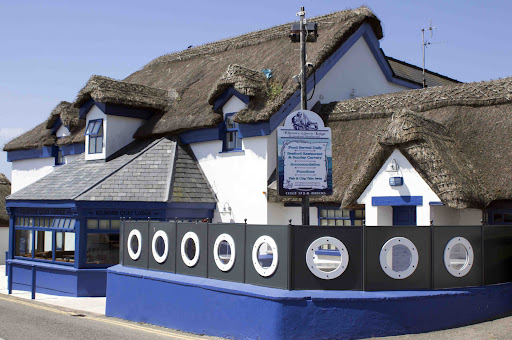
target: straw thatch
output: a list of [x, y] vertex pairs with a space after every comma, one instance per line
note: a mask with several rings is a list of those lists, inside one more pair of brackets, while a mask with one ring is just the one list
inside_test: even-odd
[[[410, 162], [426, 182], [445, 204], [454, 208], [481, 208], [496, 200], [512, 199], [512, 186], [509, 181], [512, 176], [512, 143], [509, 138], [512, 127], [512, 77], [499, 80], [428, 88], [349, 100], [322, 105], [320, 112], [332, 132], [333, 176], [333, 195], [320, 198], [312, 198], [313, 203], [329, 202], [340, 203], [347, 208], [357, 206], [357, 200], [394, 150], [398, 149]], [[278, 197], [275, 190], [269, 190], [269, 200], [274, 202], [295, 200]]]
[[78, 108], [91, 98], [96, 102], [107, 103], [129, 106], [142, 109], [146, 109], [157, 112], [164, 112], [170, 107], [170, 98], [168, 94], [168, 90], [164, 90], [147, 86], [124, 82], [115, 80], [107, 77], [94, 75], [90, 78], [85, 87], [80, 90], [74, 103], [74, 107]]
[[51, 146], [55, 144], [56, 139], [55, 135], [52, 135], [51, 130], [46, 128], [46, 122], [40, 124], [31, 130], [12, 140], [5, 145], [3, 151], [10, 151], [32, 149], [36, 149], [40, 148], [44, 146]]
[[4, 174], [0, 173], [0, 225], [7, 226], [9, 225], [9, 217], [6, 210], [6, 202], [5, 197], [8, 196], [11, 192], [11, 183], [8, 179]]
[[239, 65], [233, 64], [234, 65], [229, 65], [226, 71], [213, 87], [209, 94], [208, 101], [209, 105], [213, 105], [218, 96], [219, 96], [228, 88], [232, 87], [239, 92], [250, 97], [254, 97], [260, 94], [265, 89], [267, 82], [267, 78], [261, 71], [257, 71], [246, 68]]
[[394, 149], [398, 149], [409, 161], [420, 175], [444, 203], [453, 208], [483, 207], [488, 201], [487, 193], [480, 183], [471, 163], [463, 154], [459, 146], [443, 125], [429, 119], [424, 118], [409, 110], [404, 110], [393, 115], [387, 127], [377, 140], [379, 145], [374, 145], [365, 161], [355, 174], [342, 199], [343, 205], [354, 205], [357, 199], [370, 183], [374, 176]]
[[[248, 108], [239, 112], [236, 119], [240, 123], [252, 123], [269, 119], [299, 87], [291, 78], [300, 71], [297, 62], [297, 44], [290, 43], [289, 35], [290, 23], [268, 29], [188, 49], [184, 51], [160, 57], [152, 61], [141, 70], [127, 77], [125, 81], [168, 90], [173, 89], [180, 94], [176, 110], [168, 112], [161, 117], [154, 117], [137, 132], [136, 137], [144, 137], [169, 134], [191, 129], [216, 126], [222, 119], [219, 114], [214, 113], [211, 103], [213, 99], [212, 94], [220, 92], [215, 86], [212, 92], [212, 84], [218, 84], [222, 87], [223, 77], [229, 65], [237, 64], [247, 70], [257, 70], [269, 69], [273, 71], [273, 80], [277, 89], [272, 96], [256, 96], [250, 103]], [[335, 51], [364, 23], [369, 23], [378, 38], [382, 38], [382, 30], [380, 22], [368, 8], [362, 7], [357, 9], [342, 11], [319, 17], [308, 19], [319, 24], [319, 35], [317, 43], [308, 44], [308, 59], [316, 68]], [[249, 83], [245, 78], [241, 83]]]
[[71, 131], [85, 124], [79, 119], [79, 109], [74, 107], [73, 108], [73, 104], [66, 101], [61, 101], [54, 109], [51, 113], [47, 121], [46, 126], [47, 129], [51, 129], [56, 121], [60, 118], [63, 125]]

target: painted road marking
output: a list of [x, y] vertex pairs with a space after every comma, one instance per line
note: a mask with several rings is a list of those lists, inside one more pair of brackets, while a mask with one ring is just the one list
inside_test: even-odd
[[[101, 322], [120, 326], [145, 332], [163, 336], [168, 337], [174, 337], [174, 338], [190, 340], [205, 339], [202, 337], [197, 337], [180, 334], [156, 329], [152, 329], [148, 327], [130, 324], [125, 322], [85, 315], [82, 319], [88, 319]], [[76, 313], [63, 311], [56, 309], [48, 307], [43, 306], [29, 302], [17, 300], [18, 299], [8, 298], [0, 296], [0, 299], [11, 302], [33, 307], [52, 312], [71, 316], [76, 315]]]

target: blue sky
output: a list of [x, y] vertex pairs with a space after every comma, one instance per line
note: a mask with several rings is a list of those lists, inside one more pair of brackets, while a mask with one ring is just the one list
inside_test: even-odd
[[[381, 41], [381, 46], [387, 55], [420, 66], [422, 62], [421, 41], [421, 28], [428, 27], [429, 18], [437, 29], [431, 42], [438, 43], [427, 48], [427, 68], [431, 70], [465, 82], [487, 80], [512, 76], [510, 61], [512, 54], [508, 24], [512, 6], [510, 1], [377, 1], [331, 0], [275, 1], [165, 1], [149, 0], [143, 1], [119, 0], [57, 1], [53, 0], [37, 1], [0, 1], [0, 100], [1, 106], [0, 145], [44, 121], [55, 106], [62, 100], [73, 101], [78, 91], [84, 86], [91, 75], [97, 74], [122, 79], [160, 55], [185, 49], [190, 45], [197, 45], [297, 20], [295, 14], [301, 6], [305, 6], [308, 18], [365, 4], [370, 7], [382, 22], [384, 37]], [[5, 163], [6, 156], [4, 152], [0, 157], [0, 171], [10, 176], [10, 166]]]

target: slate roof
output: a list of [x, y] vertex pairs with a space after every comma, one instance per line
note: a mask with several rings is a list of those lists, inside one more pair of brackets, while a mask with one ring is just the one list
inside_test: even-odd
[[[175, 142], [167, 138], [161, 138], [156, 140], [135, 141], [113, 155], [108, 162], [100, 161], [85, 161], [84, 155], [80, 155], [76, 160], [58, 169], [34, 183], [7, 197], [8, 200], [32, 200], [42, 197], [46, 200], [108, 201], [163, 202], [170, 202], [195, 203], [215, 203], [216, 200], [207, 181], [203, 176], [195, 159], [192, 158], [189, 152]], [[172, 180], [173, 173], [175, 174], [174, 184]]]
[[[422, 68], [388, 56], [385, 56], [388, 62], [396, 77], [406, 80], [414, 82], [422, 86], [423, 80], [423, 75]], [[456, 84], [461, 82], [456, 80], [425, 69], [425, 75], [426, 83], [427, 87], [440, 86], [451, 85]]]

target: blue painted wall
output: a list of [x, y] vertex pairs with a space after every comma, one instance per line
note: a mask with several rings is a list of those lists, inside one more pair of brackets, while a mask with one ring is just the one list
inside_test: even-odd
[[363, 292], [353, 291], [290, 291], [188, 276], [118, 266], [108, 268], [107, 306], [106, 315], [141, 322], [147, 322], [188, 332], [241, 339], [285, 339], [360, 338], [424, 332], [460, 326], [498, 317], [512, 312], [512, 283], [483, 287], [436, 291]]
[[18, 260], [9, 260], [8, 263], [12, 267], [13, 289], [27, 291], [31, 291], [32, 281], [32, 268], [36, 267], [36, 293], [42, 293], [63, 296], [72, 296], [76, 297], [85, 296], [93, 297], [106, 295], [106, 269], [76, 269], [70, 266], [64, 266], [39, 262]]

